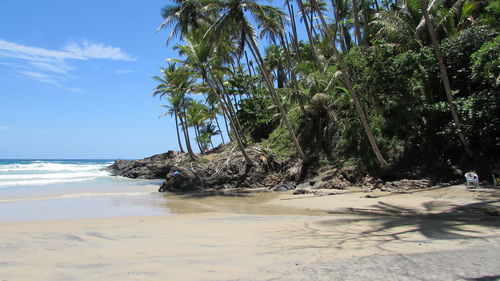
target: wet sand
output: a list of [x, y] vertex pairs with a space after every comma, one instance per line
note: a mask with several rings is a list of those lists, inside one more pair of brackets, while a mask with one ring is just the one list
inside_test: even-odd
[[[127, 217], [74, 220], [63, 220], [1, 223], [0, 236], [0, 280], [417, 280], [466, 280], [470, 278], [500, 276], [500, 222], [496, 216], [457, 214], [443, 216], [458, 205], [482, 203], [498, 200], [497, 191], [471, 192], [460, 186], [407, 194], [370, 193], [374, 198], [366, 198], [362, 191], [328, 196], [294, 195], [290, 193], [238, 193], [224, 196], [168, 195], [163, 203], [155, 199], [155, 204], [164, 204], [173, 214], [164, 216]], [[350, 214], [346, 208], [356, 207], [362, 210], [381, 210], [388, 207], [412, 211], [411, 216], [382, 213]]]

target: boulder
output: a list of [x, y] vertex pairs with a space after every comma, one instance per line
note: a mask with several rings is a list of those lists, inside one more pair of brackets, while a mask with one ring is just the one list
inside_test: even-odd
[[405, 192], [409, 190], [427, 188], [431, 186], [431, 184], [430, 180], [425, 179], [415, 180], [404, 179], [397, 181], [387, 182], [380, 188], [382, 191], [395, 192]]
[[276, 191], [286, 191], [290, 190], [295, 189], [296, 186], [295, 183], [291, 182], [282, 182], [271, 188], [271, 190]]
[[170, 171], [167, 175], [164, 183], [160, 186], [159, 191], [162, 192], [168, 191], [173, 192], [190, 192], [200, 190], [204, 187], [203, 183], [199, 176], [189, 170], [185, 168], [173, 166]]

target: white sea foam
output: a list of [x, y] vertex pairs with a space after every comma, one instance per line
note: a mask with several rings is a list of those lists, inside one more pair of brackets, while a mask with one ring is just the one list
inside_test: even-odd
[[35, 172], [44, 171], [51, 171], [55, 172], [60, 171], [81, 171], [98, 170], [110, 165], [112, 163], [96, 164], [71, 164], [55, 163], [43, 162], [35, 161], [34, 163], [24, 164], [14, 164], [4, 165], [0, 166], [0, 173], [5, 172], [27, 172], [31, 171]]
[[109, 172], [101, 170], [111, 163], [70, 163], [58, 162], [36, 161], [25, 163], [16, 163], [4, 165], [0, 165], [0, 187], [44, 185], [77, 182], [92, 180], [97, 178], [109, 176]]
[[104, 192], [100, 193], [99, 191], [94, 193], [81, 193], [67, 194], [52, 196], [38, 197], [20, 198], [16, 198], [0, 199], [0, 203], [16, 202], [31, 201], [46, 200], [69, 199], [73, 199], [91, 197], [124, 197], [139, 196], [150, 195], [152, 192]]
[[3, 180], [22, 180], [55, 179], [64, 179], [81, 178], [85, 178], [101, 176], [106, 176], [110, 174], [106, 171], [95, 171], [93, 172], [85, 172], [63, 173], [57, 173], [35, 174], [10, 174], [4, 175], [0, 174], [0, 182]]
[[94, 179], [97, 177], [86, 177], [84, 178], [60, 179], [56, 179], [36, 180], [28, 180], [6, 181], [0, 181], [0, 187], [11, 186], [24, 186], [26, 185], [30, 186], [35, 185], [43, 185], [61, 183], [68, 183], [85, 181]]

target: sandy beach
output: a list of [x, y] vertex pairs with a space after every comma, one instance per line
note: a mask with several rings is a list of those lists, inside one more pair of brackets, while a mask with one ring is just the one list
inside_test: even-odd
[[[380, 192], [365, 193], [353, 189], [341, 194], [325, 196], [295, 195], [288, 193], [241, 193], [229, 196], [219, 195], [166, 195], [165, 203], [174, 215], [18, 222], [1, 223], [0, 235], [0, 280], [256, 280], [495, 280], [500, 277], [500, 222], [499, 217], [471, 211], [481, 207], [498, 208], [499, 190], [468, 190], [462, 185], [403, 194]], [[469, 212], [462, 211], [467, 205]]]

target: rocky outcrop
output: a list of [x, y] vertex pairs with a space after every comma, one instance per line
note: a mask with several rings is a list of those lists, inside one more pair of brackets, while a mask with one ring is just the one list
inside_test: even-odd
[[[114, 175], [143, 179], [165, 179], [158, 191], [183, 192], [190, 192], [210, 189], [235, 188], [266, 188], [273, 191], [299, 190], [297, 194], [311, 193], [315, 194], [324, 193], [326, 189], [343, 190], [355, 186], [360, 186], [367, 192], [377, 188], [389, 192], [403, 192], [414, 189], [428, 188], [432, 183], [428, 180], [404, 180], [384, 182], [379, 178], [367, 175], [354, 166], [340, 167], [329, 166], [315, 167], [306, 167], [300, 159], [292, 158], [277, 160], [273, 157], [269, 157], [257, 144], [245, 150], [254, 164], [247, 165], [241, 153], [233, 147], [226, 146], [205, 154], [201, 154], [197, 160], [191, 160], [186, 153], [172, 151], [139, 160], [116, 160], [114, 164], [107, 168]], [[335, 190], [329, 193], [336, 194]]]
[[107, 169], [113, 176], [121, 176], [130, 178], [145, 179], [165, 179], [170, 170], [171, 166], [182, 161], [187, 156], [182, 153], [174, 151], [169, 151], [169, 152], [138, 160], [126, 160], [118, 159], [109, 167]]
[[233, 148], [220, 149], [206, 154], [201, 154], [199, 159], [191, 160], [187, 154], [173, 151], [139, 160], [118, 160], [108, 168], [112, 174], [131, 178], [150, 179], [166, 179], [158, 191], [189, 192], [206, 189], [237, 188], [255, 188], [266, 187], [271, 190], [289, 190], [295, 188], [295, 182], [299, 181], [303, 175], [303, 167], [301, 159], [292, 158], [281, 161], [269, 160], [259, 146], [247, 147], [247, 152], [254, 165], [247, 165], [241, 153]]

